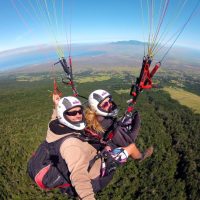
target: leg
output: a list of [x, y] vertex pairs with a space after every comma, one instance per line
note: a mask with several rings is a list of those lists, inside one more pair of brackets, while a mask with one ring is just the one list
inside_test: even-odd
[[141, 121], [140, 116], [138, 112], [135, 112], [134, 117], [132, 123], [132, 129], [130, 134], [130, 138], [131, 137], [133, 142], [135, 142], [136, 139], [139, 133], [140, 128], [141, 124]]
[[146, 159], [146, 158], [151, 156], [153, 152], [153, 147], [149, 147], [145, 152], [144, 154], [140, 152], [140, 151], [134, 143], [127, 146], [128, 147], [123, 147], [123, 148], [128, 154], [130, 156], [134, 159], [142, 159], [142, 160]]

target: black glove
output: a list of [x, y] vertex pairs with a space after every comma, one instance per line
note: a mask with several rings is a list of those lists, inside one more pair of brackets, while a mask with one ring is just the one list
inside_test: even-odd
[[105, 151], [102, 151], [102, 155], [105, 162], [105, 176], [109, 176], [108, 175], [113, 173], [114, 172], [115, 172], [117, 167], [120, 166], [120, 163], [113, 158], [110, 153], [110, 152], [107, 151], [107, 150], [103, 150]]

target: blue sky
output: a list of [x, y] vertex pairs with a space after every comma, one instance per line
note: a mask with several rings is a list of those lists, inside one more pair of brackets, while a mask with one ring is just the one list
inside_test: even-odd
[[[139, 40], [144, 41], [148, 37], [149, 29], [149, 24], [147, 14], [147, 9], [146, 0], [143, 1], [143, 10], [141, 7], [141, 0], [64, 0], [65, 8], [65, 15], [64, 22], [61, 20], [53, 20], [52, 25], [58, 41], [63, 41], [60, 32], [63, 28], [60, 24], [64, 25], [68, 34], [71, 26], [71, 38], [72, 42], [97, 42], [125, 40]], [[36, 6], [35, 0], [1, 0], [0, 3], [1, 10], [0, 15], [0, 35], [0, 51], [26, 46], [35, 45], [43, 43], [51, 43], [55, 40], [51, 31], [45, 31], [45, 28], [49, 29], [44, 17], [39, 16], [39, 14], [34, 12], [30, 5]], [[175, 20], [174, 13], [177, 13], [178, 8], [183, 4], [184, 0], [171, 0], [169, 6], [168, 11], [165, 18], [167, 23], [170, 22], [169, 35], [176, 31], [177, 27], [180, 27], [184, 24], [192, 10], [198, 0], [186, 0], [185, 5], [179, 17]], [[198, 9], [196, 14], [191, 20], [177, 41], [176, 44], [200, 49], [200, 29], [199, 22], [200, 14], [200, 9]], [[159, 15], [159, 2], [163, 2], [160, 0], [155, 0], [154, 24], [159, 22], [155, 20], [158, 13]], [[46, 0], [50, 6], [53, 1], [51, 0]], [[61, 9], [55, 9], [56, 11], [61, 13]], [[56, 16], [60, 16], [57, 12]], [[144, 18], [142, 18], [142, 11]], [[43, 0], [39, 0], [40, 3]], [[146, 28], [144, 30], [144, 24]], [[174, 19], [174, 24], [172, 23]]]

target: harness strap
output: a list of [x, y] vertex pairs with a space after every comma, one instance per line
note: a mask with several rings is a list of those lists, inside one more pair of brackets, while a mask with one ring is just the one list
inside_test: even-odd
[[[60, 151], [56, 150], [55, 146], [56, 144], [54, 143], [60, 143], [59, 146], [61, 146], [65, 139], [72, 137], [76, 138], [81, 139], [81, 134], [79, 133], [69, 133], [68, 135], [62, 138], [61, 138], [55, 142], [51, 143], [47, 143], [47, 145], [46, 145], [49, 151], [51, 157], [52, 156], [53, 156], [60, 153], [58, 152]], [[58, 163], [53, 163], [54, 166], [65, 180], [66, 180], [67, 183], [64, 184], [59, 186], [59, 188], [71, 187], [70, 186], [72, 185], [68, 183], [70, 182], [69, 181], [63, 173], [61, 169], [60, 170], [57, 164]], [[47, 172], [47, 170], [42, 177], [43, 179], [43, 177]], [[43, 185], [42, 183], [41, 187], [42, 189]], [[39, 178], [41, 176], [40, 174]], [[40, 186], [39, 184], [40, 184], [40, 182], [39, 183], [38, 186], [39, 185]], [[58, 157], [60, 157], [59, 155]]]
[[[105, 176], [109, 175], [110, 172], [116, 169], [116, 164], [119, 164], [119, 162], [114, 159], [110, 154], [108, 151], [101, 151], [103, 152], [99, 152], [90, 162], [88, 168], [88, 172], [90, 171], [95, 162], [99, 159], [103, 160], [102, 161], [101, 172], [101, 176]], [[108, 170], [106, 164], [107, 161], [111, 163], [110, 167], [111, 166], [110, 170], [109, 168]], [[105, 171], [109, 172], [107, 173], [107, 175]], [[103, 168], [105, 169], [102, 169]]]
[[106, 140], [112, 139], [113, 135], [113, 131], [116, 127], [117, 118], [113, 118], [113, 122], [111, 126], [107, 129], [105, 133], [104, 132], [103, 140], [108, 141]]
[[94, 131], [88, 128], [83, 129], [92, 136], [99, 139], [99, 140], [103, 138], [102, 137]]
[[98, 153], [90, 162], [87, 170], [89, 171], [87, 172], [89, 172], [96, 161], [101, 158], [102, 160], [102, 153]]

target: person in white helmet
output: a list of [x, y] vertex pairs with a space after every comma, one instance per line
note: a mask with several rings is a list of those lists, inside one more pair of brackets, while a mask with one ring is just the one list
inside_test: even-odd
[[114, 128], [112, 127], [116, 119], [118, 113], [118, 109], [117, 106], [112, 99], [112, 96], [107, 91], [99, 89], [94, 91], [89, 95], [88, 102], [88, 107], [86, 108], [85, 115], [87, 124], [87, 128], [86, 129], [98, 134], [102, 138], [108, 130]]
[[88, 106], [85, 113], [87, 128], [86, 126], [86, 131], [87, 131], [94, 135], [96, 134], [97, 135], [103, 139], [106, 140], [110, 139], [112, 136], [112, 142], [114, 145], [114, 147], [128, 146], [130, 144], [134, 143], [138, 135], [140, 127], [140, 117], [137, 111], [134, 113], [134, 117], [132, 118], [126, 119], [123, 124], [120, 124], [117, 118], [118, 110], [117, 106], [113, 100], [111, 94], [104, 90], [100, 89], [94, 91], [89, 95], [88, 102]]
[[[99, 149], [92, 142], [93, 135], [89, 138], [85, 133], [84, 129], [86, 124], [85, 123], [85, 119], [83, 113], [83, 108], [81, 102], [77, 98], [73, 97], [65, 97], [61, 98], [57, 95], [53, 95], [53, 100], [55, 105], [55, 109], [50, 122], [48, 128], [46, 139], [47, 143], [52, 143], [61, 139], [65, 137], [70, 134], [73, 134], [71, 137], [67, 137], [61, 144], [59, 151], [62, 158], [67, 164], [68, 169], [70, 173], [70, 180], [73, 187], [77, 196], [81, 199], [86, 200], [95, 200], [95, 193], [103, 189], [111, 180], [117, 165], [123, 163], [127, 161], [128, 156], [130, 156], [134, 159], [144, 159], [152, 155], [152, 149], [147, 150], [145, 154], [141, 153], [134, 144], [129, 145], [126, 147], [121, 147], [117, 148], [110, 152], [106, 151], [99, 154]], [[106, 168], [104, 164], [98, 155], [105, 156], [107, 161]], [[82, 137], [74, 137], [74, 134], [81, 136], [85, 137], [88, 139], [86, 140], [79, 139]]]
[[[70, 180], [74, 190], [70, 192], [74, 195], [79, 197], [79, 199], [90, 200], [95, 200], [95, 194], [100, 188], [96, 186], [99, 182], [98, 177], [100, 176], [101, 160], [97, 160], [92, 166], [90, 171], [88, 171], [89, 162], [97, 155], [97, 150], [90, 144], [86, 141], [79, 138], [82, 136], [84, 136], [85, 121], [83, 113], [83, 108], [81, 102], [75, 97], [70, 96], [61, 98], [57, 95], [53, 95], [53, 101], [55, 105], [55, 108], [50, 122], [48, 128], [46, 139], [47, 142], [50, 143], [57, 141], [71, 134], [71, 137], [67, 138], [61, 143], [60, 150], [60, 154], [67, 164], [68, 169], [70, 173]], [[74, 134], [77, 134], [78, 137], [74, 137]], [[64, 189], [61, 190], [65, 193]], [[67, 194], [69, 191], [66, 191]], [[95, 180], [92, 182], [90, 181]]]

